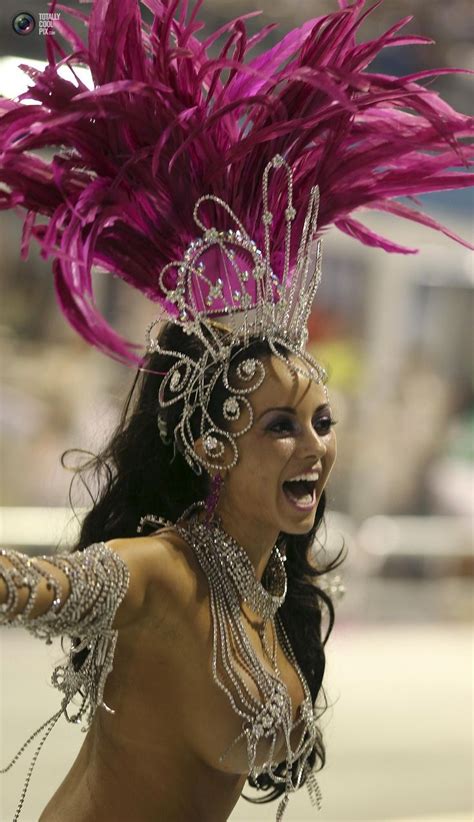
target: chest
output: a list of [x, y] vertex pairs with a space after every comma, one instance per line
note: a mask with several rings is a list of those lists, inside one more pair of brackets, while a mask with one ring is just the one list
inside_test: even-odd
[[[297, 669], [268, 621], [264, 628], [243, 605], [239, 631], [226, 631], [224, 644], [215, 624], [222, 622], [213, 612], [208, 581], [188, 546], [181, 544], [176, 549], [176, 583], [164, 618], [162, 606], [155, 608], [161, 617], [155, 618], [152, 604], [150, 616], [126, 643], [119, 642], [113, 673], [108, 684], [115, 703], [121, 702], [121, 715], [127, 715], [135, 727], [139, 715], [141, 733], [149, 736], [150, 749], [161, 744], [179, 746], [195, 755], [216, 771], [244, 775], [250, 770], [246, 736], [233, 744], [243, 732], [245, 718], [239, 711], [242, 699], [263, 710], [267, 702], [254, 671], [272, 678], [285, 692], [292, 722], [298, 720], [305, 693]], [[255, 764], [259, 767], [270, 758], [276, 763], [286, 759], [285, 735], [280, 731], [274, 739], [264, 737], [258, 741]], [[290, 741], [294, 752], [303, 737], [303, 722], [291, 730]], [[275, 672], [271, 657], [275, 658], [278, 676]]]
[[[192, 617], [183, 624], [174, 647], [172, 666], [177, 698], [181, 705], [181, 729], [196, 753], [214, 768], [231, 773], [248, 773], [249, 759], [246, 736], [241, 733], [248, 722], [248, 706], [252, 705], [254, 710], [264, 710], [266, 702], [265, 690], [261, 685], [262, 676], [279, 687], [283, 684], [285, 692], [289, 698], [292, 724], [298, 719], [305, 694], [300, 676], [268, 620], [264, 628], [242, 614], [238, 626], [226, 627], [224, 637], [214, 636], [214, 624], [209, 598], [205, 597], [192, 613]], [[274, 737], [262, 737], [257, 744], [255, 764], [259, 767], [271, 757], [273, 761], [283, 761], [287, 755], [283, 731], [279, 730]], [[303, 724], [299, 723], [293, 730], [290, 737], [293, 751], [301, 741]], [[186, 663], [186, 674], [182, 672], [184, 659]]]

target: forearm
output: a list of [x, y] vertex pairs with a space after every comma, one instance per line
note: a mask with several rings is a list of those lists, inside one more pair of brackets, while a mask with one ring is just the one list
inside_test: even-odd
[[21, 614], [25, 619], [33, 619], [43, 614], [52, 608], [58, 612], [71, 592], [68, 577], [60, 569], [52, 567], [49, 562], [39, 558], [32, 558], [18, 552], [0, 550], [0, 615], [8, 621]]

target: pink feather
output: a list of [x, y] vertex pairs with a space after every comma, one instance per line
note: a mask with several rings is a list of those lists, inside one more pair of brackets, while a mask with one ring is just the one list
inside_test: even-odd
[[[49, 64], [42, 72], [24, 66], [33, 85], [16, 101], [0, 101], [0, 208], [20, 208], [25, 212], [21, 254], [26, 255], [31, 238], [38, 242], [45, 257], [51, 257], [57, 298], [68, 321], [88, 342], [121, 361], [137, 364], [140, 348], [118, 335], [101, 316], [94, 299], [92, 271], [97, 267], [103, 276], [118, 276], [152, 300], [167, 305], [156, 280], [163, 265], [180, 257], [197, 232], [193, 218], [193, 203], [204, 194], [214, 194], [227, 201], [258, 245], [262, 245], [262, 212], [260, 182], [264, 167], [277, 152], [286, 157], [294, 169], [295, 224], [294, 262], [310, 189], [317, 182], [321, 191], [320, 232], [333, 225], [365, 244], [400, 253], [413, 253], [364, 227], [353, 215], [359, 210], [376, 209], [425, 224], [464, 244], [470, 245], [427, 215], [399, 203], [394, 197], [471, 186], [472, 147], [465, 141], [474, 134], [473, 119], [456, 111], [421, 82], [455, 69], [426, 70], [400, 78], [371, 72], [367, 69], [384, 48], [429, 42], [425, 37], [397, 34], [410, 18], [400, 21], [375, 39], [359, 43], [355, 39], [364, 17], [381, 3], [366, 9], [364, 0], [351, 4], [341, 0], [339, 10], [305, 22], [260, 55], [251, 53], [274, 26], [266, 26], [249, 38], [245, 15], [224, 25], [219, 31], [199, 39], [201, 0], [144, 0], [153, 17], [150, 26], [142, 21], [139, 0], [94, 0], [90, 16], [54, 1], [49, 8], [62, 10], [56, 29], [71, 46], [68, 56], [54, 37], [45, 38]], [[277, 188], [270, 186], [270, 204], [274, 214], [272, 267], [278, 272], [284, 238], [284, 220]], [[90, 67], [96, 88], [88, 90], [73, 71], [81, 63]], [[63, 12], [80, 21], [89, 31], [83, 40], [63, 18]], [[70, 66], [70, 80], [58, 74], [60, 63]], [[36, 153], [45, 148], [55, 150], [51, 161]], [[211, 205], [203, 216], [217, 219]], [[223, 42], [216, 55], [213, 51], [219, 38]]]

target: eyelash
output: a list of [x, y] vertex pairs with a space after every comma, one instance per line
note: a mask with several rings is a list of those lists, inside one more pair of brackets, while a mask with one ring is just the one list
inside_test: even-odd
[[[284, 419], [271, 424], [267, 430], [274, 433], [283, 433], [281, 426], [285, 427], [287, 431], [293, 430], [292, 425], [292, 420]], [[323, 417], [316, 420], [316, 425], [322, 422], [326, 422], [329, 428], [324, 433], [324, 435], [328, 434], [332, 426], [336, 425], [338, 421], [330, 417]]]

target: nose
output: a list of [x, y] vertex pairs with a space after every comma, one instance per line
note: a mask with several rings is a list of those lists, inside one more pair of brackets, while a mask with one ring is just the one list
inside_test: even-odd
[[320, 459], [324, 457], [327, 451], [327, 446], [322, 437], [320, 437], [312, 425], [305, 428], [301, 442], [302, 452], [307, 457], [311, 456]]

